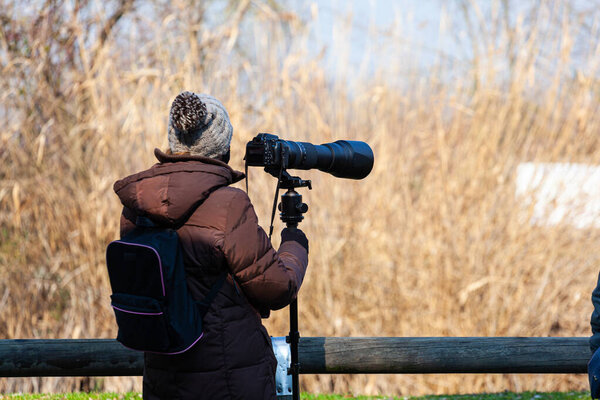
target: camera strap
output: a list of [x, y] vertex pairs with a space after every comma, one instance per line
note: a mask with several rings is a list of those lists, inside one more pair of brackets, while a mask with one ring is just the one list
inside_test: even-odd
[[270, 226], [269, 231], [269, 240], [271, 240], [272, 235], [274, 227], [273, 225], [274, 221], [274, 219], [277, 207], [278, 195], [280, 189], [281, 177], [282, 177], [284, 168], [283, 167], [283, 163], [281, 163], [281, 165], [277, 180], [277, 184], [274, 199], [271, 218]]
[[[271, 240], [274, 227], [273, 222], [274, 224], [274, 219], [277, 207], [278, 194], [280, 189], [280, 184], [284, 169], [282, 164], [279, 172], [277, 180], [277, 184], [274, 198], [271, 218], [269, 230], [269, 240]], [[246, 159], [245, 164], [246, 186], [246, 193], [249, 194], [249, 185], [248, 166], [248, 162]]]
[[246, 158], [245, 163], [245, 172], [246, 180], [245, 184], [246, 188], [246, 193], [249, 194], [249, 188], [248, 183], [249, 179], [248, 172], [248, 162]]

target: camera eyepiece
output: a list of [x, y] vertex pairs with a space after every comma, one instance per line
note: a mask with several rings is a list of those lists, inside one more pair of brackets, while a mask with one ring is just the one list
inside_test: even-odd
[[316, 169], [329, 173], [335, 177], [353, 179], [363, 179], [371, 172], [374, 161], [374, 156], [371, 148], [367, 143], [360, 141], [339, 140], [335, 142], [316, 145], [306, 142], [298, 142], [279, 139], [276, 135], [261, 133], [247, 143], [245, 159], [248, 166], [263, 166], [268, 173], [275, 174], [282, 169], [298, 169], [303, 170]]

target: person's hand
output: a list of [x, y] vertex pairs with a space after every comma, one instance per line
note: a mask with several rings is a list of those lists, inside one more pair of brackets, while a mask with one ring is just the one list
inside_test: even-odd
[[307, 238], [303, 231], [297, 228], [294, 229], [284, 228], [281, 233], [281, 242], [282, 244], [287, 241], [294, 241], [298, 243], [305, 248], [308, 254], [309, 248], [309, 243]]

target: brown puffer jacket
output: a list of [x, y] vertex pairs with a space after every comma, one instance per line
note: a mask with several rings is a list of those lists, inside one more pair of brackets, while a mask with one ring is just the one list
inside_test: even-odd
[[164, 226], [178, 226], [185, 222], [178, 230], [184, 253], [188, 285], [195, 299], [201, 301], [224, 269], [231, 273], [204, 318], [204, 337], [191, 349], [180, 355], [165, 356], [146, 353], [145, 358], [144, 381], [144, 399], [275, 399], [275, 361], [269, 337], [260, 320], [260, 314], [286, 306], [295, 297], [304, 277], [308, 261], [307, 252], [297, 241], [284, 241], [276, 253], [264, 232], [257, 222], [257, 217], [246, 193], [229, 185], [244, 178], [243, 174], [232, 169], [225, 163], [204, 157], [184, 155], [168, 155], [156, 149], [155, 154], [160, 162], [147, 170], [115, 182], [114, 189], [124, 206], [121, 222], [121, 236], [133, 228], [137, 215], [143, 215]]

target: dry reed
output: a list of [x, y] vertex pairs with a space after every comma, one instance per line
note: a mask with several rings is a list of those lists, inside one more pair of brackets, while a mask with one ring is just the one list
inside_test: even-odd
[[[302, 226], [311, 241], [310, 267], [299, 298], [302, 336], [589, 336], [590, 295], [598, 274], [600, 233], [597, 229], [577, 229], [569, 225], [539, 226], [528, 224], [523, 201], [515, 198], [515, 170], [522, 161], [599, 162], [598, 13], [576, 14], [567, 2], [537, 1], [514, 21], [503, 12], [512, 2], [494, 2], [486, 12], [475, 2], [460, 2], [443, 16], [448, 36], [453, 32], [452, 20], [462, 18], [468, 28], [471, 56], [458, 60], [439, 53], [431, 67], [418, 66], [419, 48], [403, 40], [399, 22], [384, 32], [370, 31], [369, 39], [382, 34], [387, 44], [364, 57], [389, 56], [372, 70], [353, 70], [343, 49], [347, 42], [344, 24], [330, 52], [339, 60], [332, 68], [311, 47], [311, 24], [319, 8], [307, 20], [264, 1], [228, 2], [218, 21], [207, 18], [205, 7], [182, 1], [141, 5], [125, 0], [111, 3], [103, 10], [94, 2], [49, 1], [44, 4], [1, 0], [0, 7], [0, 338], [78, 338], [115, 337], [115, 325], [108, 302], [109, 290], [103, 254], [106, 244], [118, 235], [119, 203], [111, 189], [114, 180], [153, 164], [152, 148], [166, 146], [166, 115], [171, 98], [184, 89], [215, 94], [228, 107], [235, 130], [231, 164], [240, 170], [245, 142], [259, 132], [273, 132], [290, 139], [320, 143], [339, 138], [366, 140], [374, 149], [377, 164], [366, 180], [352, 183], [309, 171], [302, 176], [313, 180], [314, 191], [303, 193], [311, 208]], [[459, 376], [324, 376], [302, 377], [303, 389], [313, 392], [344, 392], [406, 395], [513, 390], [566, 390], [586, 388], [584, 376], [477, 375]], [[0, 379], [0, 391], [57, 391], [86, 389], [139, 390], [141, 380], [129, 378]], [[263, 226], [267, 225], [275, 182], [258, 169], [250, 172], [250, 193]], [[281, 310], [266, 322], [272, 336], [286, 335], [287, 313]]]

